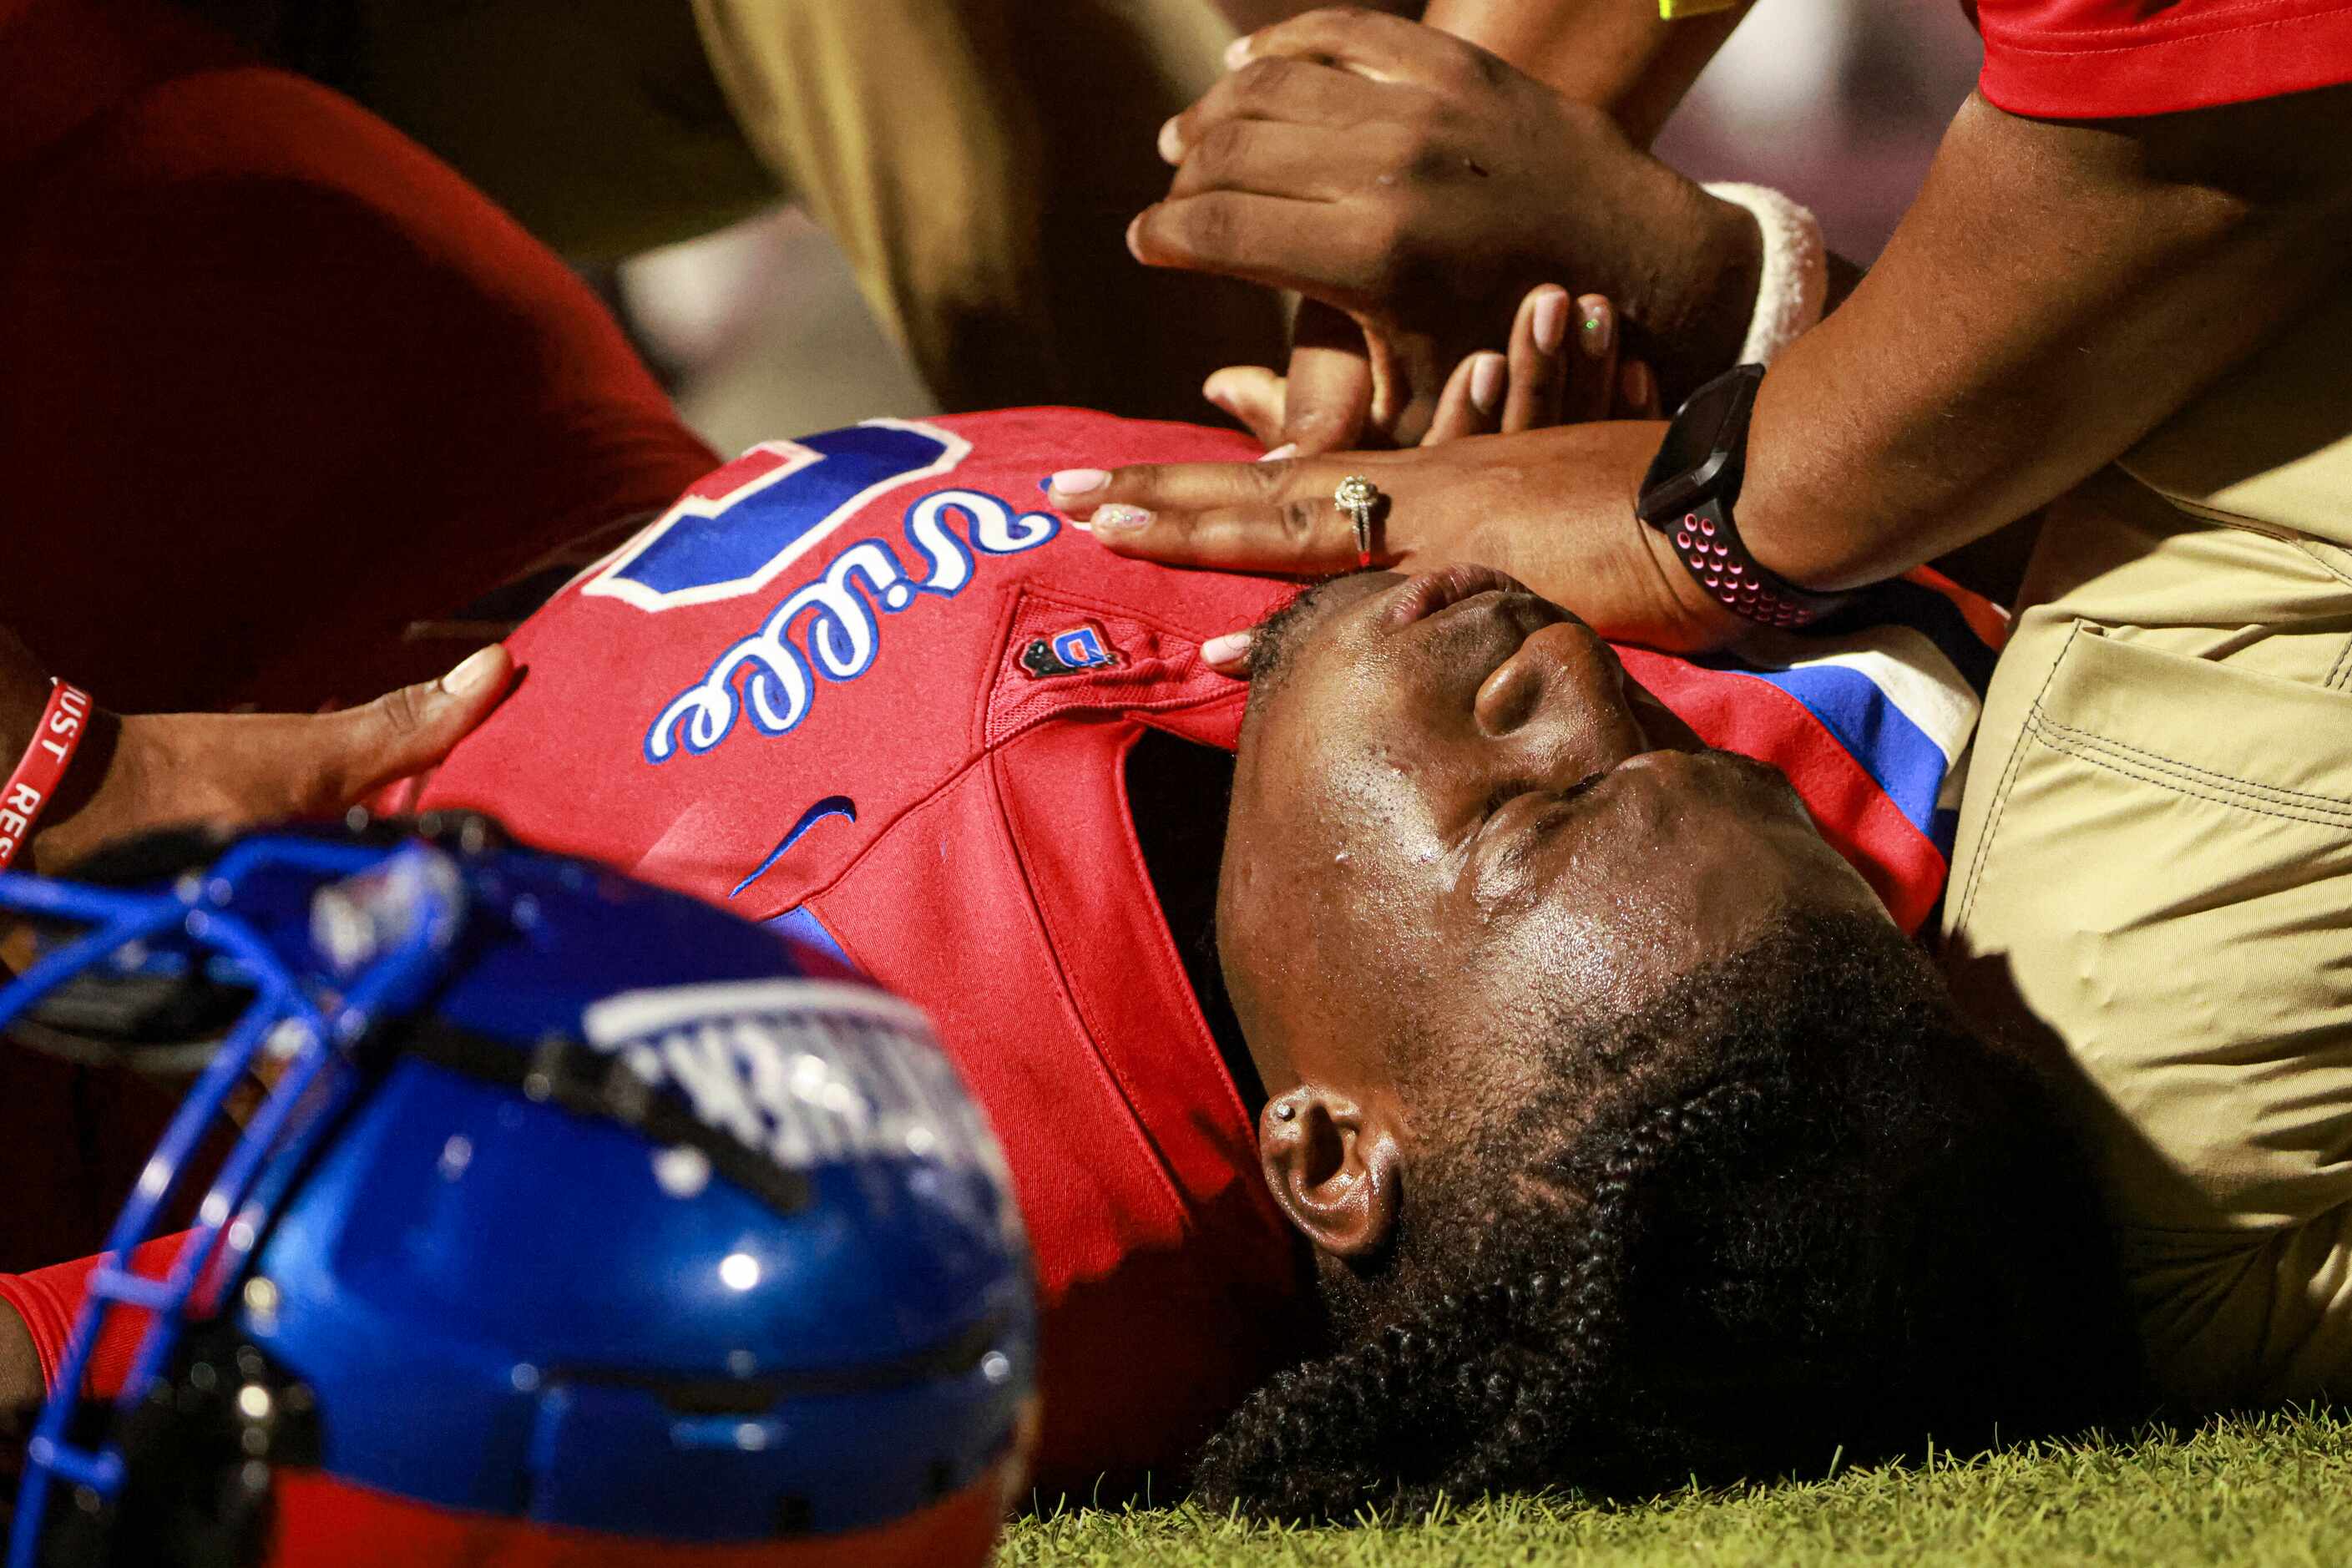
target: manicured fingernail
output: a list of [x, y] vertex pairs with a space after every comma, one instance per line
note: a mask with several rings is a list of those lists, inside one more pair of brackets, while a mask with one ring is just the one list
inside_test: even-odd
[[1139, 261], [1143, 260], [1139, 247], [1139, 232], [1143, 214], [1139, 214], [1129, 225], [1125, 232], [1125, 244], [1131, 256]]
[[1475, 357], [1470, 379], [1470, 395], [1473, 405], [1483, 414], [1493, 414], [1499, 408], [1503, 396], [1506, 379], [1506, 363], [1502, 354], [1485, 353]]
[[1586, 356], [1596, 360], [1603, 358], [1609, 353], [1613, 337], [1613, 316], [1605, 300], [1595, 297], [1587, 297], [1578, 302], [1580, 346]]
[[1167, 163], [1172, 165], [1180, 163], [1182, 158], [1182, 147], [1177, 117], [1172, 116], [1164, 122], [1158, 134], [1157, 146], [1160, 156]]
[[1296, 456], [1298, 448], [1296, 442], [1283, 444], [1268, 450], [1255, 461], [1269, 462], [1286, 460]]
[[1249, 629], [1211, 637], [1202, 644], [1201, 652], [1203, 661], [1219, 669], [1234, 669], [1244, 664], [1253, 640], [1253, 634]]
[[495, 645], [478, 650], [441, 678], [439, 684], [443, 691], [454, 697], [469, 695], [489, 686], [503, 665], [505, 657], [501, 647]]
[[1234, 39], [1224, 51], [1223, 61], [1226, 70], [1237, 70], [1246, 64], [1250, 57], [1251, 36], [1246, 34]]
[[1078, 468], [1060, 471], [1051, 475], [1048, 482], [1051, 492], [1061, 497], [1076, 498], [1090, 494], [1108, 486], [1111, 477], [1108, 471], [1096, 468]]
[[1564, 292], [1548, 291], [1538, 296], [1533, 310], [1532, 320], [1533, 337], [1538, 348], [1547, 355], [1559, 351], [1565, 334], [1565, 323], [1568, 298]]
[[1114, 503], [1097, 509], [1089, 521], [1090, 530], [1098, 535], [1107, 532], [1129, 532], [1140, 530], [1151, 521], [1152, 514], [1146, 510], [1123, 504]]

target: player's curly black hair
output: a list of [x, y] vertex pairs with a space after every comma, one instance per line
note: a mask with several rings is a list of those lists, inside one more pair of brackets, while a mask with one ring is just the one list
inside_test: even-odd
[[1546, 1048], [1552, 1084], [1472, 1151], [1409, 1175], [1395, 1247], [1367, 1268], [1326, 1268], [1339, 1348], [1280, 1374], [1249, 1399], [1197, 1457], [1194, 1493], [1209, 1506], [1272, 1518], [1345, 1518], [1366, 1507], [1426, 1510], [1438, 1499], [1557, 1486], [1614, 1496], [1706, 1480], [1823, 1472], [1841, 1449], [1849, 1462], [2071, 1429], [2135, 1411], [2138, 1361], [2107, 1238], [2080, 1161], [2032, 1074], [1967, 1029], [1925, 955], [1885, 924], [1851, 917], [1794, 918], [1726, 963], [1687, 978], [1632, 1016], [1567, 1031]]

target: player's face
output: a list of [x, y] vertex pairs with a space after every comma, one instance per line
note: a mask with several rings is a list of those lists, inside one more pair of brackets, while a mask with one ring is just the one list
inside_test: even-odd
[[1612, 650], [1574, 616], [1496, 571], [1457, 566], [1416, 577], [1366, 573], [1326, 584], [1262, 632], [1221, 878], [1218, 930], [1229, 984], [1270, 1084], [1373, 1071], [1365, 1051], [1376, 1041], [1455, 1054], [1535, 1036], [1568, 1013], [1636, 1006], [1665, 981], [1728, 953], [1790, 909], [1883, 910], [1864, 882], [1817, 834], [1798, 797], [1776, 770], [1708, 747], [1628, 676]]

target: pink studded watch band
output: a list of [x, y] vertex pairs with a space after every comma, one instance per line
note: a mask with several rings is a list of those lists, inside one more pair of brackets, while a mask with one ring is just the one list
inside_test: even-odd
[[1756, 562], [1740, 539], [1727, 510], [1711, 497], [1679, 517], [1662, 519], [1654, 524], [1668, 536], [1686, 568], [1711, 596], [1738, 615], [1767, 626], [1788, 629], [1807, 625], [1843, 605], [1850, 595], [1817, 593], [1796, 586]]

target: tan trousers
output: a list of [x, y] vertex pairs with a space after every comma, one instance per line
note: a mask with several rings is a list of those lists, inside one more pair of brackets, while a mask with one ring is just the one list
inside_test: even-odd
[[338, 42], [340, 84], [457, 166], [559, 251], [603, 261], [718, 227], [786, 195], [803, 203], [842, 247], [871, 307], [948, 409], [1064, 402], [1153, 416], [1200, 416], [1199, 383], [1222, 363], [1273, 362], [1282, 342], [1278, 303], [1263, 289], [1141, 268], [1124, 250], [1125, 225], [1165, 191], [1170, 174], [1153, 151], [1158, 127], [1214, 82], [1231, 30], [1208, 0], [350, 0], [351, 36]]
[[2352, 286], [2342, 295], [2053, 510], [2021, 599], [2025, 608], [1993, 681], [1969, 776], [1945, 916], [1948, 963], [1970, 1007], [2039, 1045], [2091, 1135], [2157, 1374], [2171, 1394], [2199, 1403], [2352, 1394]]

